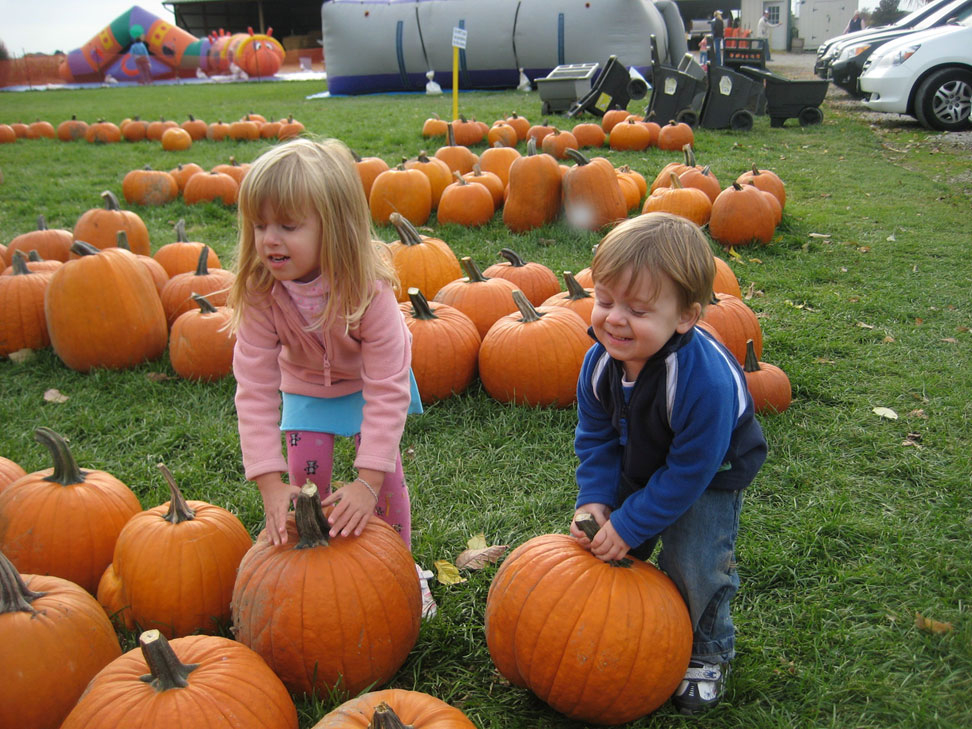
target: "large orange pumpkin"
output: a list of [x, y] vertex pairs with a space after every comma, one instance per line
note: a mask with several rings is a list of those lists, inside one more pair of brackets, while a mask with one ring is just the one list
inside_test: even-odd
[[446, 242], [441, 239], [419, 234], [415, 227], [399, 213], [395, 212], [390, 215], [390, 221], [396, 229], [400, 239], [389, 244], [392, 261], [400, 282], [401, 288], [398, 297], [398, 301], [408, 301], [408, 288], [417, 287], [428, 297], [434, 297], [443, 286], [462, 277], [462, 268], [455, 254]]
[[458, 709], [426, 693], [401, 689], [388, 689], [367, 693], [343, 703], [324, 716], [312, 729], [368, 729], [372, 727], [385, 727], [389, 729], [396, 727], [410, 727], [414, 729], [475, 729], [475, 725]]
[[541, 263], [524, 261], [522, 257], [510, 248], [502, 248], [498, 254], [506, 260], [491, 265], [483, 271], [483, 276], [505, 278], [511, 282], [526, 295], [527, 299], [535, 306], [539, 306], [547, 299], [560, 291], [560, 284], [557, 277], [550, 268]]
[[418, 288], [411, 287], [406, 291], [410, 301], [401, 303], [400, 307], [412, 336], [411, 348], [412, 356], [411, 364], [422, 402], [429, 403], [444, 399], [465, 390], [476, 376], [479, 349], [481, 338], [473, 321], [459, 309], [440, 302], [430, 303]]
[[237, 642], [220, 636], [197, 635], [178, 638], [169, 643], [158, 630], [150, 630], [139, 635], [139, 646], [118, 657], [97, 674], [59, 729], [115, 729], [126, 726], [137, 726], [141, 729], [170, 729], [174, 727], [224, 727], [228, 729], [298, 729], [296, 706], [283, 684], [253, 651]]
[[228, 328], [232, 314], [231, 308], [224, 306], [215, 306], [204, 296], [192, 292], [191, 297], [198, 307], [182, 313], [173, 322], [170, 334], [169, 351], [171, 364], [176, 373], [185, 378], [206, 381], [216, 380], [231, 374], [236, 337]]
[[115, 541], [126, 521], [142, 509], [138, 499], [126, 485], [107, 472], [96, 470], [81, 470], [63, 438], [49, 428], [41, 427], [35, 430], [35, 438], [50, 450], [54, 467], [28, 474], [4, 489], [0, 495], [0, 548], [21, 572], [54, 575], [74, 582], [94, 595], [100, 578], [112, 558]]
[[607, 725], [622, 724], [645, 715], [662, 705], [677, 688], [687, 667], [692, 647], [692, 629], [688, 611], [673, 581], [650, 564], [634, 558], [613, 564], [602, 562], [568, 535], [552, 534], [532, 538], [511, 553], [494, 576], [487, 598], [485, 617], [487, 647], [498, 671], [514, 685], [528, 688], [552, 708], [576, 721]]
[[627, 217], [627, 205], [618, 182], [616, 172], [610, 162], [603, 158], [589, 159], [577, 150], [567, 149], [567, 155], [577, 163], [568, 170], [563, 179], [563, 204], [565, 217], [570, 225], [576, 228], [586, 230], [597, 230]]
[[73, 238], [87, 243], [100, 249], [116, 246], [117, 233], [120, 230], [125, 230], [132, 251], [137, 254], [151, 255], [150, 237], [144, 221], [135, 212], [122, 210], [116, 196], [110, 191], [103, 191], [101, 195], [105, 207], [90, 209], [83, 213], [76, 222], [73, 231]]
[[585, 354], [593, 343], [587, 333], [588, 326], [578, 314], [564, 307], [533, 307], [521, 291], [517, 290], [511, 294], [519, 312], [502, 317], [492, 326], [484, 338], [479, 353], [479, 375], [484, 388], [494, 399], [504, 402], [532, 406], [568, 407], [576, 401], [577, 380]]
[[287, 518], [288, 543], [273, 546], [264, 530], [242, 560], [233, 593], [232, 608], [234, 634], [239, 641], [259, 653], [291, 692], [325, 693], [339, 687], [353, 695], [370, 686], [384, 684], [399, 670], [419, 636], [422, 597], [411, 553], [397, 532], [377, 517], [371, 517], [360, 536], [328, 538], [329, 528], [316, 486], [310, 482], [302, 487], [295, 510]]
[[472, 259], [467, 256], [461, 259], [461, 264], [467, 275], [443, 286], [434, 297], [435, 301], [451, 305], [463, 312], [473, 320], [481, 337], [485, 337], [491, 326], [501, 317], [516, 310], [516, 305], [511, 295], [517, 287], [511, 282], [502, 278], [485, 277]]
[[175, 321], [182, 313], [196, 309], [197, 305], [192, 298], [193, 293], [206, 296], [212, 306], [222, 306], [226, 304], [229, 289], [236, 275], [232, 271], [221, 268], [210, 269], [208, 265], [209, 255], [209, 246], [203, 246], [199, 254], [195, 271], [177, 274], [169, 279], [163, 288], [161, 294], [161, 301], [169, 326], [173, 325]]
[[765, 198], [765, 193], [753, 185], [734, 182], [722, 191], [713, 203], [709, 224], [709, 232], [714, 240], [726, 247], [746, 245], [754, 242], [765, 245], [771, 241], [775, 230], [775, 212]]
[[549, 155], [541, 153], [537, 155], [535, 142], [532, 138], [527, 145], [527, 154], [513, 161], [509, 168], [509, 177], [507, 197], [503, 210], [503, 222], [513, 233], [521, 233], [539, 227], [556, 219], [560, 212], [563, 178], [557, 161]]
[[112, 562], [106, 569], [100, 581], [97, 597], [108, 612], [130, 629], [136, 625], [141, 629], [157, 629], [170, 639], [198, 632], [211, 634], [230, 621], [230, 603], [237, 569], [242, 558], [252, 544], [249, 534], [238, 518], [226, 509], [203, 501], [185, 499], [171, 474], [163, 464], [159, 464], [170, 490], [170, 501], [134, 515], [123, 527], [116, 540]]
[[94, 675], [122, 653], [119, 642], [112, 626], [97, 601], [74, 582], [58, 577], [18, 573], [13, 564], [0, 552], [0, 640], [4, 658], [0, 663], [0, 726], [36, 729], [58, 729]]
[[59, 358], [70, 368], [84, 372], [96, 367], [123, 369], [157, 358], [165, 351], [168, 335], [165, 313], [153, 280], [144, 265], [130, 252], [114, 247], [100, 251], [76, 242], [71, 251], [83, 256], [63, 264], [51, 277], [45, 297], [45, 314], [52, 346]]

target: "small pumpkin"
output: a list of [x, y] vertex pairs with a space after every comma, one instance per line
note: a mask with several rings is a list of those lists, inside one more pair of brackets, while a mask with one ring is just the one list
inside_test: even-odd
[[423, 123], [421, 133], [424, 138], [438, 137], [445, 137], [447, 133], [447, 122], [436, 114], [434, 112], [431, 117], [427, 118]]
[[682, 150], [685, 144], [694, 145], [694, 133], [691, 126], [686, 123], [672, 120], [668, 124], [661, 126], [658, 136], [657, 145], [659, 149], [672, 151], [677, 150]]
[[629, 115], [627, 109], [620, 109], [614, 108], [605, 111], [601, 118], [601, 126], [605, 133], [609, 135], [617, 124], [625, 121]]
[[32, 231], [15, 236], [9, 243], [7, 249], [7, 257], [12, 256], [13, 252], [19, 250], [26, 254], [35, 249], [44, 260], [68, 261], [70, 254], [70, 247], [74, 239], [72, 231], [64, 229], [52, 229], [48, 227], [45, 217], [43, 214], [37, 216], [37, 229]]
[[232, 154], [227, 162], [218, 164], [213, 167], [211, 171], [227, 174], [232, 177], [240, 185], [246, 173], [250, 167], [250, 163], [240, 163]]
[[58, 729], [84, 691], [89, 682], [102, 668], [122, 654], [119, 641], [103, 610], [93, 597], [73, 582], [55, 576], [20, 573], [4, 554], [0, 551], [0, 637], [5, 659], [0, 662], [0, 726], [39, 729]]
[[415, 729], [476, 729], [474, 725], [462, 711], [426, 693], [401, 689], [388, 689], [366, 693], [343, 703], [324, 716], [312, 729], [404, 729], [408, 727]]
[[610, 149], [617, 151], [642, 151], [651, 146], [652, 136], [648, 128], [643, 124], [633, 119], [627, 119], [612, 128], [608, 141]]
[[252, 119], [241, 119], [229, 123], [228, 136], [230, 139], [238, 141], [254, 141], [260, 139], [260, 130], [261, 124]]
[[472, 119], [467, 119], [462, 115], [451, 123], [456, 144], [468, 147], [480, 143], [483, 139], [488, 129], [484, 129], [484, 125]]
[[711, 171], [709, 166], [705, 165], [700, 169], [694, 165], [690, 167], [678, 176], [679, 181], [683, 187], [693, 187], [704, 191], [712, 203], [723, 189], [718, 180]]
[[34, 140], [44, 138], [56, 139], [56, 131], [54, 127], [49, 121], [43, 120], [37, 120], [27, 125], [26, 138]]
[[219, 201], [225, 205], [233, 205], [237, 202], [239, 191], [239, 183], [229, 174], [213, 170], [207, 173], [203, 172], [190, 177], [183, 190], [183, 199], [189, 205], [201, 203]]
[[686, 145], [682, 147], [683, 155], [683, 160], [678, 162], [672, 162], [665, 165], [655, 178], [649, 188], [648, 193], [653, 192], [660, 187], [669, 187], [671, 184], [671, 174], [674, 173], [677, 177], [689, 170], [697, 167], [694, 151], [691, 145]]
[[518, 114], [514, 111], [503, 121], [515, 129], [517, 133], [518, 142], [522, 142], [526, 141], [531, 124], [527, 117]]
[[176, 373], [182, 377], [195, 380], [212, 381], [231, 374], [236, 335], [228, 330], [232, 312], [227, 306], [214, 306], [206, 297], [192, 292], [192, 298], [198, 308], [183, 312], [173, 322], [170, 333], [169, 352], [171, 364]]
[[280, 126], [276, 137], [281, 141], [283, 141], [297, 137], [304, 133], [305, 129], [305, 125], [301, 122], [295, 119], [292, 114], [287, 117], [280, 120]]
[[479, 268], [469, 256], [460, 258], [462, 267], [467, 275], [444, 285], [435, 295], [434, 301], [448, 304], [462, 311], [474, 322], [481, 337], [485, 337], [491, 326], [501, 317], [516, 310], [516, 304], [512, 297], [512, 293], [517, 287], [507, 279], [485, 277]]
[[542, 137], [541, 146], [542, 151], [552, 156], [556, 159], [568, 159], [567, 149], [578, 150], [579, 144], [572, 132], [559, 129], [555, 127], [551, 133]]
[[139, 635], [139, 646], [113, 660], [94, 677], [84, 694], [59, 729], [114, 729], [125, 726], [138, 726], [142, 729], [168, 729], [180, 723], [202, 728], [220, 726], [230, 729], [298, 729], [296, 706], [281, 681], [258, 655], [239, 642], [218, 636], [197, 635], [178, 638], [170, 642], [157, 630], [149, 630]]
[[482, 170], [478, 162], [471, 172], [461, 176], [466, 182], [479, 184], [484, 186], [490, 192], [493, 202], [494, 210], [503, 206], [505, 191], [505, 186], [501, 179], [494, 173]]
[[177, 198], [180, 191], [178, 183], [170, 173], [162, 170], [154, 170], [147, 165], [141, 169], [129, 171], [122, 180], [122, 192], [124, 197], [129, 204], [149, 205], [162, 205], [168, 203]]
[[[180, 124], [180, 127], [188, 133], [192, 141], [198, 141], [206, 139], [208, 124], [204, 121], [195, 117], [190, 113], [187, 119]], [[164, 133], [163, 140], [164, 142]]]
[[147, 227], [139, 215], [135, 212], [122, 210], [115, 194], [108, 190], [101, 192], [104, 208], [93, 208], [86, 211], [76, 221], [73, 231], [73, 240], [80, 240], [100, 249], [115, 247], [118, 230], [125, 230], [129, 243], [133, 252], [144, 255], [151, 255], [150, 239]]
[[573, 127], [571, 131], [575, 138], [580, 148], [595, 147], [602, 147], [608, 137], [600, 124], [589, 122], [580, 122]]
[[452, 122], [447, 127], [447, 143], [437, 149], [434, 156], [447, 164], [452, 171], [464, 174], [471, 171], [473, 167], [479, 160], [478, 156], [467, 147], [457, 142]]
[[455, 171], [455, 181], [444, 189], [436, 213], [438, 222], [444, 224], [458, 224], [472, 227], [484, 225], [491, 219], [495, 211], [492, 193], [483, 185], [467, 181], [463, 176]]
[[541, 307], [562, 306], [570, 309], [579, 315], [589, 327], [591, 323], [591, 317], [594, 304], [593, 288], [584, 288], [570, 271], [564, 271], [563, 276], [567, 290], [552, 295], [541, 303]]
[[716, 329], [727, 348], [735, 357], [741, 366], [745, 364], [747, 340], [753, 340], [757, 359], [762, 351], [762, 335], [759, 321], [752, 309], [743, 300], [729, 294], [715, 293], [710, 303], [703, 311], [702, 319]]
[[196, 268], [193, 272], [180, 273], [170, 278], [159, 295], [170, 327], [182, 313], [197, 308], [191, 294], [195, 293], [208, 297], [210, 303], [214, 306], [224, 306], [227, 300], [228, 291], [235, 277], [234, 272], [220, 268], [209, 269], [209, 247], [204, 245], [198, 256]]
[[211, 141], [222, 141], [229, 138], [229, 124], [218, 119], [218, 121], [210, 123], [207, 128], [207, 133], [206, 138]]
[[[160, 247], [153, 256], [165, 270], [169, 277], [182, 273], [194, 271], [198, 266], [198, 260], [204, 245], [203, 243], [189, 240], [185, 227], [185, 220], [180, 218], [175, 225], [176, 240]], [[217, 253], [210, 247], [206, 264], [208, 268], [221, 268], [221, 263]]]
[[136, 116], [135, 117], [123, 120], [119, 126], [122, 136], [126, 141], [133, 142], [144, 141], [147, 137], [149, 123]]
[[511, 165], [522, 156], [518, 150], [512, 147], [501, 147], [493, 146], [483, 151], [480, 156], [478, 164], [480, 169], [484, 172], [491, 172], [498, 177], [505, 190], [509, 180], [509, 173]]
[[709, 232], [714, 240], [726, 247], [748, 245], [755, 242], [764, 245], [771, 241], [775, 230], [775, 213], [761, 190], [753, 185], [734, 182], [722, 191], [713, 203], [709, 224]]
[[745, 374], [748, 389], [753, 400], [755, 412], [765, 414], [780, 413], [784, 411], [790, 406], [792, 399], [792, 392], [790, 380], [784, 371], [778, 366], [759, 361], [756, 354], [753, 339], [748, 339], [746, 345], [746, 355], [743, 369]]
[[430, 182], [432, 199], [432, 208], [437, 209], [443, 190], [453, 181], [453, 174], [447, 164], [440, 159], [433, 157], [429, 157], [424, 149], [414, 158], [403, 162], [406, 169], [417, 169], [427, 176]]
[[370, 198], [370, 193], [374, 182], [378, 175], [390, 169], [389, 165], [382, 158], [374, 156], [362, 157], [355, 151], [350, 150], [355, 162], [356, 171], [361, 180], [366, 199]]
[[496, 121], [489, 130], [486, 137], [487, 144], [491, 147], [496, 146], [511, 147], [515, 147], [519, 140], [517, 132], [512, 126], [503, 121]]
[[89, 126], [87, 122], [77, 119], [76, 115], [72, 115], [70, 119], [62, 122], [57, 126], [56, 130], [57, 138], [63, 141], [76, 141], [85, 138], [85, 134]]
[[671, 185], [667, 187], [660, 187], [650, 194], [644, 204], [642, 210], [643, 214], [654, 212], [668, 212], [687, 219], [700, 226], [705, 225], [709, 220], [712, 208], [712, 203], [707, 194], [701, 189], [683, 186], [679, 177], [671, 172]]
[[27, 267], [25, 259], [21, 251], [17, 250], [13, 255], [13, 274], [0, 276], [0, 356], [4, 357], [22, 349], [43, 349], [51, 343], [44, 313], [44, 297], [52, 272], [31, 272]]
[[417, 383], [421, 399], [424, 404], [441, 400], [464, 391], [476, 376], [478, 355], [481, 338], [474, 322], [459, 309], [440, 302], [429, 302], [418, 288], [410, 287], [407, 292], [409, 301], [400, 303], [400, 307], [412, 337], [411, 348], [412, 356], [411, 367]]
[[420, 235], [414, 226], [398, 212], [393, 212], [388, 219], [396, 229], [399, 239], [389, 244], [392, 261], [401, 285], [401, 291], [398, 296], [399, 301], [407, 301], [407, 290], [413, 286], [434, 297], [443, 286], [462, 277], [463, 271], [458, 259], [447, 243], [441, 239], [428, 236]]
[[50, 574], [71, 581], [93, 594], [104, 570], [111, 561], [116, 539], [124, 524], [142, 509], [138, 499], [127, 485], [107, 472], [93, 469], [81, 470], [63, 437], [45, 426], [35, 429], [34, 437], [50, 451], [54, 467], [27, 474], [0, 492], [0, 549], [22, 573]]
[[785, 185], [776, 173], [767, 169], [759, 169], [757, 165], [753, 164], [751, 170], [741, 174], [736, 181], [742, 184], [753, 184], [758, 188], [772, 194], [776, 197], [780, 204], [781, 209], [785, 207], [786, 197]]
[[418, 169], [406, 169], [403, 163], [381, 173], [374, 179], [369, 198], [369, 206], [372, 218], [376, 224], [388, 224], [392, 212], [397, 212], [415, 225], [423, 225], [430, 217], [432, 206], [432, 197], [431, 184], [428, 177]]
[[531, 303], [535, 306], [541, 305], [545, 300], [559, 292], [560, 286], [558, 278], [549, 267], [537, 262], [527, 262], [518, 254], [510, 248], [504, 248], [499, 251], [499, 255], [506, 260], [491, 265], [482, 272], [485, 277], [498, 277], [507, 279], [520, 289]]
[[165, 131], [171, 128], [177, 127], [179, 125], [173, 120], [162, 118], [148, 123], [145, 137], [147, 140], [160, 142]]
[[177, 182], [180, 194], [184, 191], [185, 185], [194, 174], [204, 172], [204, 170], [198, 163], [189, 162], [187, 163], [180, 163], [169, 172]]
[[565, 216], [569, 224], [576, 228], [586, 230], [597, 230], [625, 218], [627, 214], [627, 205], [617, 181], [617, 176], [612, 164], [603, 158], [590, 160], [577, 150], [568, 150], [568, 156], [576, 161], [576, 165], [568, 170], [563, 179], [563, 203]]
[[165, 131], [162, 136], [161, 141], [162, 149], [168, 151], [183, 151], [189, 149], [192, 145], [193, 139], [189, 132], [180, 127], [173, 127]]

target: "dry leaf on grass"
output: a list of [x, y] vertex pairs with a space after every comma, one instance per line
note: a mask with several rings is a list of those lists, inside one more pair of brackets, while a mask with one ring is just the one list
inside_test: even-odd
[[896, 412], [889, 408], [880, 406], [872, 408], [872, 412], [880, 417], [891, 420], [897, 420], [898, 416]]
[[25, 348], [12, 352], [8, 356], [9, 359], [16, 364], [21, 364], [30, 361], [35, 355], [35, 351], [29, 348]]
[[481, 569], [488, 564], [496, 563], [508, 549], [508, 545], [496, 545], [479, 549], [468, 549], [463, 551], [456, 559], [456, 565], [458, 568], [475, 569]]
[[467, 580], [460, 576], [459, 572], [456, 566], [446, 560], [436, 560], [433, 564], [436, 569], [438, 582], [442, 584], [449, 585], [462, 583]]
[[59, 390], [52, 388], [45, 391], [43, 395], [44, 402], [63, 403], [68, 401], [69, 397], [60, 392]]
[[943, 622], [925, 617], [920, 613], [916, 612], [915, 617], [915, 627], [926, 632], [938, 634], [948, 633], [954, 630], [954, 626], [948, 622]]

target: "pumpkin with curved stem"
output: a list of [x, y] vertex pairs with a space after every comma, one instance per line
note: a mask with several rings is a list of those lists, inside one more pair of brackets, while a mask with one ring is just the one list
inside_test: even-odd
[[127, 486], [109, 473], [97, 470], [81, 470], [63, 438], [49, 428], [42, 427], [35, 429], [35, 438], [51, 451], [53, 468], [32, 472], [0, 492], [0, 548], [21, 572], [54, 575], [72, 581], [94, 594], [99, 580], [111, 558], [117, 536], [127, 520], [142, 509], [139, 501]]
[[741, 174], [737, 177], [736, 182], [743, 184], [752, 184], [758, 188], [774, 195], [780, 203], [781, 211], [785, 206], [786, 198], [785, 185], [776, 173], [767, 169], [759, 169], [757, 165], [753, 164], [751, 170]]
[[784, 411], [790, 406], [792, 399], [792, 392], [790, 380], [783, 370], [777, 366], [759, 361], [755, 349], [754, 343], [751, 338], [746, 344], [746, 355], [743, 367], [749, 392], [753, 399], [755, 411], [759, 413], [780, 413]]
[[555, 128], [546, 118], [542, 122], [531, 125], [527, 131], [526, 140], [528, 141], [532, 139], [538, 146], [542, 148], [543, 139], [554, 132]]
[[0, 726], [39, 729], [58, 729], [92, 678], [105, 666], [122, 654], [118, 638], [97, 601], [80, 587], [69, 580], [47, 575], [21, 574], [0, 551], [0, 637], [5, 659], [0, 664]]
[[679, 181], [683, 187], [691, 187], [699, 189], [706, 193], [709, 198], [713, 202], [722, 190], [721, 186], [715, 176], [711, 171], [707, 164], [700, 169], [694, 166], [690, 167], [678, 176]]
[[550, 268], [541, 263], [524, 261], [516, 252], [509, 248], [502, 248], [498, 254], [506, 261], [493, 264], [483, 271], [483, 276], [504, 278], [510, 281], [520, 290], [534, 306], [538, 306], [547, 299], [560, 291], [560, 285], [557, 277]]
[[[685, 603], [671, 579], [647, 562], [632, 558], [616, 563], [603, 562], [568, 535], [550, 534], [532, 538], [513, 551], [495, 574], [488, 593], [485, 616], [487, 646], [497, 670], [513, 684], [530, 690], [555, 710], [576, 721], [612, 726], [631, 721], [658, 709], [674, 692], [684, 675], [692, 651], [692, 626]], [[595, 524], [588, 534], [597, 533]]]
[[396, 212], [391, 214], [389, 219], [399, 235], [399, 239], [388, 245], [393, 265], [398, 275], [401, 287], [398, 297], [399, 302], [408, 300], [407, 290], [414, 286], [434, 297], [444, 285], [462, 277], [463, 272], [458, 259], [446, 242], [438, 238], [420, 235], [414, 226], [400, 214]]
[[7, 253], [8, 258], [17, 250], [23, 251], [25, 255], [34, 249], [44, 260], [68, 261], [70, 253], [70, 247], [74, 239], [72, 232], [65, 229], [52, 229], [48, 227], [45, 217], [42, 213], [37, 218], [37, 229], [32, 231], [15, 236], [8, 244]]
[[85, 138], [85, 134], [89, 126], [87, 122], [77, 119], [76, 115], [72, 115], [70, 119], [62, 122], [57, 126], [56, 130], [57, 138], [63, 141], [76, 141]]
[[424, 121], [421, 133], [423, 137], [429, 138], [434, 137], [446, 136], [447, 132], [447, 122], [433, 112], [433, 115]]
[[666, 164], [654, 179], [648, 190], [649, 193], [653, 192], [660, 187], [669, 187], [671, 184], [671, 174], [680, 175], [690, 169], [697, 167], [693, 147], [687, 144], [682, 148], [683, 154], [683, 160], [679, 162], [673, 162]]
[[403, 163], [381, 173], [374, 180], [368, 200], [373, 221], [378, 224], [388, 224], [392, 212], [397, 212], [415, 225], [423, 225], [429, 218], [432, 206], [431, 184], [428, 177], [418, 169], [406, 169]]
[[80, 216], [73, 229], [73, 238], [87, 243], [99, 249], [114, 247], [116, 243], [118, 230], [126, 231], [132, 251], [144, 255], [151, 255], [150, 239], [147, 227], [139, 215], [131, 211], [122, 210], [116, 196], [110, 190], [100, 193], [105, 207], [89, 209]]
[[[287, 518], [288, 542], [274, 546], [263, 531], [241, 562], [233, 592], [232, 609], [235, 638], [260, 654], [291, 692], [329, 691], [339, 686], [353, 695], [370, 686], [386, 683], [403, 664], [419, 635], [422, 597], [411, 553], [395, 529], [376, 517], [370, 518], [360, 536], [328, 538], [329, 526], [321, 508], [320, 498], [315, 484], [307, 483], [300, 489], [295, 510]], [[367, 648], [360, 646], [361, 635], [367, 635]]]
[[170, 360], [173, 368], [181, 377], [194, 380], [211, 381], [227, 376], [232, 372], [233, 352], [237, 336], [228, 329], [232, 312], [227, 306], [213, 306], [206, 297], [192, 292], [192, 298], [199, 308], [184, 312], [175, 319], [171, 327], [169, 349]]
[[511, 294], [517, 288], [513, 283], [502, 278], [485, 277], [469, 256], [461, 258], [461, 264], [466, 276], [446, 284], [436, 293], [433, 300], [453, 306], [468, 316], [475, 324], [480, 337], [484, 337], [494, 323], [503, 316], [516, 310], [516, 306]]
[[659, 149], [666, 150], [682, 150], [685, 144], [694, 145], [694, 133], [691, 126], [686, 123], [672, 120], [667, 124], [661, 126], [658, 136], [657, 145]]
[[214, 170], [207, 173], [201, 173], [193, 175], [189, 178], [183, 190], [183, 199], [188, 204], [220, 201], [225, 205], [233, 205], [237, 202], [239, 191], [239, 183], [229, 174]]
[[589, 327], [591, 323], [591, 317], [594, 304], [593, 289], [589, 288], [584, 288], [570, 271], [564, 271], [563, 276], [567, 290], [552, 295], [541, 303], [541, 307], [562, 306], [573, 311], [581, 317]]
[[519, 140], [517, 131], [510, 125], [503, 121], [496, 121], [489, 130], [486, 137], [487, 144], [491, 147], [496, 146], [511, 147], [515, 147]]
[[4, 490], [6, 487], [23, 476], [27, 475], [25, 470], [16, 462], [8, 458], [0, 457], [0, 491]]
[[455, 136], [453, 124], [449, 123], [447, 127], [447, 137], [446, 144], [438, 148], [433, 156], [445, 162], [451, 171], [458, 172], [464, 174], [471, 171], [473, 167], [479, 160], [478, 156], [467, 147], [458, 143]]
[[127, 202], [131, 204], [148, 205], [161, 205], [166, 204], [177, 198], [179, 193], [179, 184], [169, 172], [153, 169], [147, 165], [141, 169], [129, 171], [124, 177], [122, 183], [122, 193]]
[[22, 252], [18, 250], [14, 252], [12, 274], [0, 276], [0, 356], [5, 356], [22, 349], [43, 349], [51, 343], [44, 313], [44, 297], [52, 272], [33, 272], [28, 269]]
[[459, 118], [451, 122], [456, 144], [468, 147], [479, 143], [483, 140], [486, 132], [481, 124], [473, 119], [466, 119], [461, 113]]
[[[158, 249], [153, 256], [165, 270], [169, 277], [182, 273], [194, 271], [197, 267], [200, 254], [204, 246], [203, 242], [189, 241], [185, 226], [185, 220], [180, 218], [176, 223], [174, 227], [176, 238], [174, 242], [165, 244]], [[210, 247], [206, 264], [208, 268], [222, 268], [221, 263], [216, 252]]]
[[723, 190], [712, 204], [712, 210], [709, 223], [709, 233], [714, 240], [726, 247], [752, 244], [754, 242], [764, 245], [771, 241], [775, 230], [775, 221], [774, 212], [762, 191], [752, 185], [733, 182], [730, 186]]
[[431, 403], [464, 391], [472, 381], [476, 374], [481, 338], [474, 322], [459, 309], [440, 302], [429, 302], [418, 288], [410, 287], [407, 291], [409, 301], [399, 305], [412, 336], [411, 348], [412, 356], [411, 367], [417, 383], [422, 403]]
[[484, 172], [491, 172], [498, 177], [504, 189], [504, 193], [509, 180], [510, 168], [514, 161], [522, 156], [518, 150], [513, 147], [501, 147], [493, 146], [483, 151], [480, 156], [478, 164], [480, 169]]
[[[237, 569], [241, 560], [252, 544], [249, 534], [237, 517], [221, 507], [199, 500], [186, 500], [168, 469], [162, 463], [158, 465], [169, 487], [170, 498], [168, 502], [136, 514], [123, 527], [116, 540], [112, 562], [101, 577], [97, 596], [109, 615], [115, 615], [129, 628], [136, 624], [141, 629], [157, 629], [169, 639], [199, 632], [212, 634], [230, 621], [230, 603]], [[105, 598], [109, 592], [115, 597], [110, 601]]]
[[563, 203], [565, 216], [569, 224], [576, 228], [594, 231], [625, 218], [627, 214], [627, 206], [617, 180], [617, 175], [611, 163], [606, 160], [600, 163], [597, 158], [589, 160], [577, 150], [568, 150], [566, 154], [578, 164], [568, 170], [563, 179]]
[[702, 319], [718, 331], [725, 345], [741, 365], [745, 364], [747, 340], [753, 339], [757, 359], [762, 351], [762, 335], [759, 321], [752, 309], [740, 298], [728, 294], [714, 293], [713, 298], [703, 312]]
[[283, 141], [300, 136], [305, 130], [305, 125], [301, 122], [295, 119], [292, 114], [287, 117], [280, 120], [280, 127], [277, 134], [278, 140]]
[[352, 149], [351, 152], [353, 158], [354, 158], [356, 170], [361, 180], [366, 199], [370, 198], [370, 193], [375, 179], [382, 173], [390, 169], [389, 165], [386, 161], [379, 157], [374, 156], [362, 157]]
[[45, 313], [52, 346], [59, 358], [70, 368], [84, 372], [96, 367], [123, 369], [157, 358], [164, 352], [168, 337], [165, 313], [153, 280], [143, 264], [130, 252], [114, 247], [101, 251], [77, 240], [71, 250], [83, 257], [65, 263], [52, 275], [45, 297]]
[[283, 684], [252, 650], [234, 640], [218, 636], [200, 635], [178, 638], [169, 642], [158, 630], [149, 630], [139, 635], [139, 646], [113, 660], [93, 678], [87, 690], [59, 729], [114, 729], [125, 726], [138, 726], [142, 729], [168, 729], [175, 726], [222, 727], [229, 729], [298, 729], [296, 706]]
[[[24, 264], [28, 271], [36, 273], [52, 273], [62, 266], [64, 262], [57, 260], [46, 260], [40, 256], [36, 250], [32, 250], [25, 256], [24, 252], [14, 250], [12, 258], [19, 257]], [[0, 275], [6, 276], [14, 274], [13, 263], [6, 267]]]
[[535, 308], [517, 289], [512, 295], [518, 312], [499, 318], [483, 339], [479, 354], [479, 375], [485, 390], [497, 401], [530, 406], [568, 407], [575, 402], [577, 382], [584, 356], [593, 342], [587, 334], [588, 327], [579, 315], [567, 308], [554, 306]]
[[367, 693], [343, 703], [324, 716], [312, 729], [367, 729], [372, 728], [397, 729], [476, 729], [474, 725], [462, 711], [437, 698], [425, 693], [401, 689], [387, 689]]
[[506, 200], [503, 210], [503, 222], [513, 233], [522, 233], [554, 221], [560, 213], [561, 205], [563, 178], [557, 161], [549, 155], [536, 152], [536, 142], [532, 139], [527, 142], [527, 154], [515, 160], [510, 166]]
[[203, 246], [198, 257], [195, 271], [177, 274], [169, 279], [161, 293], [161, 301], [170, 327], [182, 313], [193, 310], [196, 306], [192, 297], [193, 293], [206, 296], [213, 306], [222, 306], [226, 303], [229, 289], [236, 275], [231, 271], [220, 268], [208, 268], [209, 246]]
[[492, 194], [486, 186], [467, 181], [459, 172], [454, 172], [455, 180], [443, 190], [437, 211], [437, 222], [444, 224], [450, 223], [468, 226], [480, 226], [489, 222], [495, 212], [494, 202]]
[[429, 157], [423, 149], [415, 159], [408, 160], [403, 163], [406, 169], [418, 169], [429, 178], [432, 197], [432, 208], [437, 209], [443, 190], [453, 181], [453, 175], [447, 164], [440, 159], [433, 157]]
[[654, 212], [668, 212], [687, 219], [700, 226], [705, 225], [709, 220], [712, 208], [712, 202], [703, 190], [691, 187], [684, 187], [681, 183], [679, 177], [671, 172], [671, 186], [657, 188], [646, 200], [642, 209], [643, 214]]

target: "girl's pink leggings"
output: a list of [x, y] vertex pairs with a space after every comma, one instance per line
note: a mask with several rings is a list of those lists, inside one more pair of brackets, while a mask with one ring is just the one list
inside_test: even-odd
[[[309, 480], [317, 486], [322, 499], [331, 493], [331, 481], [333, 466], [334, 434], [309, 431], [286, 431], [290, 483], [299, 487]], [[398, 532], [407, 546], [411, 549], [410, 526], [410, 500], [404, 477], [401, 458], [399, 454], [394, 472], [386, 473], [379, 495], [379, 500], [374, 513]], [[356, 435], [353, 440], [356, 451], [360, 444], [360, 435]]]

